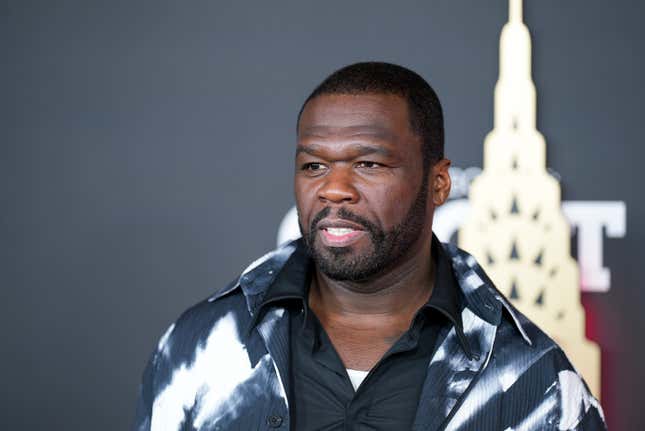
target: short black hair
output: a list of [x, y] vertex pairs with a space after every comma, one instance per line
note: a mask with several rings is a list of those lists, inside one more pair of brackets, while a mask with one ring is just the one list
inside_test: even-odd
[[419, 75], [410, 69], [394, 64], [382, 62], [358, 62], [344, 67], [334, 72], [315, 88], [305, 101], [300, 109], [297, 120], [298, 126], [303, 111], [308, 102], [318, 96], [328, 94], [392, 94], [400, 96], [407, 101], [411, 129], [422, 138], [422, 146], [424, 167], [426, 171], [430, 165], [444, 157], [444, 132], [442, 108], [439, 99], [432, 87]]

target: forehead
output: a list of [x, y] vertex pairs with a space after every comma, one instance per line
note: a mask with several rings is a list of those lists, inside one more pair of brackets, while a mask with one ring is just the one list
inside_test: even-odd
[[395, 140], [412, 136], [407, 103], [403, 97], [392, 94], [349, 94], [324, 94], [311, 99], [306, 105], [301, 115], [298, 127], [298, 139], [305, 139], [309, 137], [325, 137], [329, 135], [343, 135], [350, 134], [371, 135], [389, 140]]

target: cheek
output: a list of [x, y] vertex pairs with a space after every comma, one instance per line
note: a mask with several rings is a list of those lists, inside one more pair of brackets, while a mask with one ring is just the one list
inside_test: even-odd
[[371, 211], [374, 217], [378, 219], [383, 228], [388, 229], [401, 223], [407, 214], [408, 211], [416, 194], [413, 194], [408, 184], [404, 182], [398, 182], [396, 183], [382, 184], [377, 187], [371, 187], [363, 192], [367, 206]]
[[307, 189], [302, 187], [302, 185], [296, 179], [294, 186], [294, 193], [299, 222], [304, 229], [308, 231], [312, 216], [312, 208], [315, 200], [311, 197], [316, 195], [312, 193]]

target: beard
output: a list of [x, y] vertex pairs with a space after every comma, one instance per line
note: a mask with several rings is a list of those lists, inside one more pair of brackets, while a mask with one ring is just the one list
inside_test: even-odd
[[318, 223], [330, 214], [331, 208], [327, 207], [320, 211], [312, 220], [309, 230], [305, 232], [299, 219], [300, 228], [308, 252], [314, 261], [319, 270], [331, 279], [339, 281], [365, 282], [394, 265], [412, 246], [419, 238], [426, 222], [426, 210], [428, 182], [426, 174], [420, 190], [402, 222], [387, 231], [366, 219], [353, 213], [342, 206], [337, 212], [337, 217], [359, 224], [364, 228], [371, 243], [371, 251], [358, 253], [350, 247], [326, 247], [316, 241]]

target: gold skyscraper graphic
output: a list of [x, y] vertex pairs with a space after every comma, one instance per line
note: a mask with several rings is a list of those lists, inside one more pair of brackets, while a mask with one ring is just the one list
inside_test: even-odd
[[509, 20], [502, 29], [500, 41], [499, 78], [495, 88], [494, 129], [485, 137], [483, 172], [472, 183], [469, 196], [471, 210], [469, 218], [459, 231], [459, 245], [474, 255], [500, 290], [511, 300], [516, 307], [536, 323], [562, 347], [578, 371], [582, 374], [596, 398], [600, 396], [600, 351], [598, 346], [585, 338], [585, 313], [580, 301], [579, 277], [577, 264], [570, 254], [570, 230], [561, 210], [561, 196], [559, 184], [546, 170], [546, 142], [536, 128], [536, 92], [531, 75], [531, 41], [528, 29], [522, 21], [522, 0], [509, 0]]

